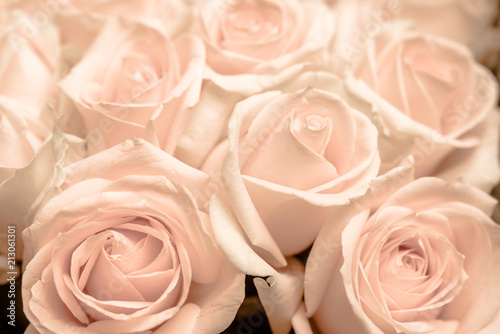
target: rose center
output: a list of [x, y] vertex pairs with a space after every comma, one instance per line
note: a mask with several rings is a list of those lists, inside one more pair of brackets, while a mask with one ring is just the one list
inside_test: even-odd
[[257, 40], [261, 41], [268, 40], [280, 32], [280, 10], [268, 4], [257, 4], [245, 2], [240, 2], [239, 4], [229, 7], [224, 18], [222, 29], [221, 43], [227, 40], [234, 41], [253, 41]]
[[158, 84], [163, 75], [160, 71], [157, 70], [155, 65], [151, 63], [150, 59], [148, 59], [146, 55], [131, 55], [123, 58], [121, 67], [123, 72], [123, 76], [124, 82], [122, 83], [124, 88], [118, 96], [118, 102], [126, 102], [136, 97], [145, 91]]
[[330, 141], [332, 133], [332, 121], [327, 115], [327, 110], [322, 106], [310, 104], [307, 104], [295, 109], [292, 115], [293, 119], [291, 123], [292, 133], [306, 146], [313, 151], [322, 156], [324, 156], [325, 150]]
[[370, 286], [376, 290], [376, 297], [386, 310], [392, 319], [403, 322], [412, 321], [420, 317], [436, 318], [445, 303], [449, 303], [460, 290], [466, 277], [463, 268], [463, 257], [454, 247], [444, 235], [433, 231], [428, 231], [411, 223], [412, 217], [407, 221], [403, 220], [398, 223], [388, 227], [386, 233], [377, 233], [371, 234], [366, 243], [360, 260], [363, 265], [364, 276], [370, 281]]
[[120, 233], [116, 233], [112, 238], [110, 237], [111, 244], [106, 247], [106, 250], [108, 254], [112, 257], [116, 257], [118, 255], [122, 255], [127, 253], [128, 251], [132, 246], [130, 239], [129, 239], [125, 237]]

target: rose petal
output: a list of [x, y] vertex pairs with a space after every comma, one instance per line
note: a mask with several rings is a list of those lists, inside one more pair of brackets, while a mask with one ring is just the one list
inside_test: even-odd
[[291, 320], [299, 306], [303, 293], [303, 268], [301, 263], [297, 260], [293, 258], [289, 258], [287, 267], [279, 269], [276, 274], [265, 279], [258, 277], [254, 279], [254, 283], [257, 289], [258, 294], [270, 323], [273, 333], [282, 334], [289, 333], [292, 325]]
[[[232, 264], [241, 271], [249, 275], [256, 276], [269, 276], [273, 275], [277, 272], [257, 254], [247, 242], [243, 233], [226, 205], [219, 196], [214, 195], [210, 202], [210, 215], [215, 238], [220, 246], [224, 250]], [[233, 249], [238, 249], [238, 252], [234, 252]]]

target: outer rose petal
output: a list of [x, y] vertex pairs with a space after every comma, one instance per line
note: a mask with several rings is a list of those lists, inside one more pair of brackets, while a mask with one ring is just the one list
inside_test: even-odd
[[[436, 176], [446, 180], [454, 180], [463, 179], [464, 182], [476, 185], [479, 188], [486, 191], [490, 190], [492, 184], [495, 184], [500, 178], [500, 169], [499, 162], [495, 159], [491, 159], [496, 155], [499, 150], [499, 143], [500, 113], [496, 112], [490, 114], [480, 126], [471, 132], [470, 136], [479, 138], [481, 144], [475, 147], [459, 151], [456, 151], [447, 158], [436, 172]], [[480, 173], [477, 171], [481, 169], [485, 170]]]
[[24, 167], [31, 161], [49, 133], [49, 128], [44, 125], [37, 117], [38, 110], [30, 106], [9, 98], [0, 97], [0, 183], [13, 176], [16, 169]]
[[[2, 229], [7, 230], [7, 226], [12, 225], [16, 225], [16, 236], [17, 243], [16, 247], [17, 255], [17, 259], [22, 259], [23, 253], [23, 245], [21, 235], [22, 230], [31, 225], [34, 216], [38, 207], [44, 203], [58, 192], [59, 185], [63, 182], [64, 174], [62, 168], [65, 157], [66, 147], [63, 135], [55, 128], [44, 143], [33, 159], [24, 167], [16, 171], [15, 175], [4, 182], [0, 186], [0, 209], [3, 213], [0, 219], [0, 225]], [[5, 239], [2, 240], [2, 244], [7, 244], [7, 236], [4, 234]]]

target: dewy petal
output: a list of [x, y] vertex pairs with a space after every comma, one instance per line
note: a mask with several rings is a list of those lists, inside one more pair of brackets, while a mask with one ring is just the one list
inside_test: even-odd
[[[245, 155], [241, 155], [241, 174], [247, 175], [300, 190], [310, 189], [336, 178], [337, 174], [335, 167], [329, 162], [306, 146], [291, 133], [290, 114], [293, 110], [307, 103], [302, 99], [308, 99], [309, 95], [315, 96], [316, 94], [310, 91], [306, 91], [299, 95], [293, 94], [283, 95], [270, 102], [255, 118], [239, 149]], [[297, 178], [296, 175], [301, 175], [306, 170], [313, 178]], [[275, 173], [278, 169], [282, 173]]]
[[324, 156], [325, 150], [330, 140], [332, 129], [332, 121], [328, 118], [318, 115], [310, 115], [306, 116], [302, 115], [296, 115], [292, 122], [292, 130], [294, 134], [302, 143], [320, 156]]

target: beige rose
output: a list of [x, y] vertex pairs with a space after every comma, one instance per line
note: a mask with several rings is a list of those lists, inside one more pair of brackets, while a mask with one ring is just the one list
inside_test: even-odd
[[[500, 229], [489, 217], [496, 203], [494, 199], [478, 189], [461, 183], [449, 183], [437, 178], [420, 178], [395, 192], [377, 211], [363, 210], [374, 198], [366, 198], [357, 209], [340, 216], [323, 230], [313, 246], [306, 265], [305, 284], [305, 300], [308, 314], [313, 316], [314, 322], [322, 333], [492, 333], [496, 331], [500, 310], [498, 282], [500, 271], [499, 265]], [[346, 226], [343, 231], [337, 226]]]
[[207, 63], [217, 73], [228, 75], [233, 75], [245, 73], [257, 73], [264, 74], [276, 71], [297, 63], [322, 59], [322, 54], [332, 35], [332, 14], [322, 1], [272, 0], [231, 0], [227, 1], [213, 0], [199, 2], [197, 9], [197, 16], [195, 20], [194, 31], [203, 38], [207, 47]]
[[[249, 235], [250, 243], [257, 248], [263, 248], [280, 258], [281, 254], [290, 255], [298, 253], [309, 246], [317, 234], [325, 217], [328, 206], [348, 204], [349, 199], [365, 192], [373, 178], [378, 175], [381, 163], [378, 147], [379, 134], [376, 127], [367, 116], [347, 103], [346, 100], [370, 114], [370, 105], [361, 103], [346, 91], [341, 80], [327, 73], [308, 73], [282, 86], [283, 92], [275, 91], [255, 95], [237, 104], [229, 123], [228, 140], [224, 141], [209, 155], [202, 168], [208, 173], [219, 173], [223, 159], [221, 175], [227, 190], [228, 198], [243, 229]], [[266, 255], [262, 256], [272, 263], [277, 263]], [[277, 245], [280, 251], [276, 253], [273, 245]], [[309, 86], [314, 88], [302, 89]]]
[[496, 106], [498, 95], [498, 84], [487, 69], [475, 62], [469, 50], [461, 45], [440, 37], [402, 30], [391, 27], [380, 33], [369, 45], [362, 57], [355, 59], [354, 66], [354, 75], [382, 97], [381, 99], [368, 90], [359, 92], [377, 100], [379, 106], [391, 104], [382, 115], [385, 123], [394, 131], [416, 138], [416, 147], [414, 152], [417, 176], [434, 175], [453, 180], [463, 177], [466, 181], [488, 191], [498, 180], [500, 176], [498, 161], [498, 131], [499, 114]]
[[147, 142], [135, 139], [69, 166], [66, 170], [66, 178], [61, 187], [61, 192], [40, 208], [32, 225], [24, 232], [26, 269], [23, 275], [23, 298], [26, 314], [33, 328], [43, 333], [220, 333], [231, 323], [244, 296], [244, 276], [231, 266], [214, 240], [206, 207], [212, 191], [208, 176], [183, 164]]
[[[121, 20], [117, 21], [112, 20], [104, 28], [84, 57], [60, 83], [62, 90], [71, 98], [79, 112], [73, 118], [69, 116], [64, 121], [68, 127], [75, 122], [83, 121], [85, 127], [75, 134], [85, 138], [90, 132], [98, 133], [93, 140], [103, 142], [107, 148], [132, 137], [145, 137], [168, 152], [172, 152], [188, 116], [188, 108], [197, 102], [204, 68], [204, 47], [200, 40], [191, 36], [184, 36], [172, 41], [157, 31], [142, 25]], [[62, 110], [63, 114], [69, 112]]]

